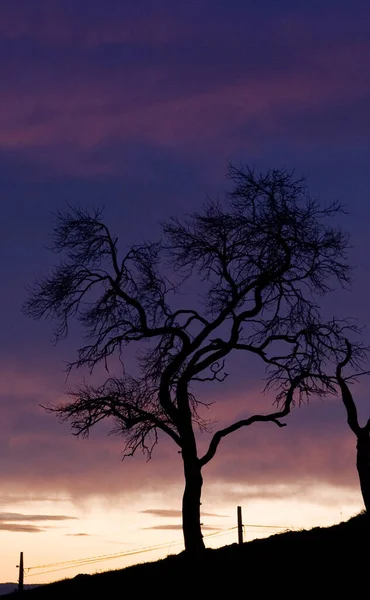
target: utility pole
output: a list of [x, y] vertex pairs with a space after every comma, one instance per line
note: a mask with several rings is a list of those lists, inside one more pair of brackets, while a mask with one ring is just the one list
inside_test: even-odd
[[19, 571], [18, 590], [18, 592], [22, 592], [23, 590], [24, 575], [23, 558], [23, 552], [20, 552]]
[[239, 545], [243, 544], [243, 533], [242, 514], [242, 510], [240, 506], [238, 506], [237, 509], [237, 513], [238, 533], [238, 543]]

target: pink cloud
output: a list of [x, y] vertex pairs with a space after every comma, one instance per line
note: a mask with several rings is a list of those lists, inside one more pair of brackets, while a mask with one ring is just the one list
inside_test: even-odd
[[[37, 403], [40, 398], [58, 396], [48, 380], [28, 374], [7, 371], [7, 377], [0, 377], [0, 381], [7, 381], [0, 391], [3, 399], [12, 388], [12, 399], [1, 403], [0, 437], [3, 459], [0, 464], [0, 473], [4, 494], [8, 492], [24, 494], [26, 490], [38, 495], [54, 493], [79, 497], [94, 495], [137, 494], [163, 490], [163, 485], [183, 487], [182, 461], [176, 446], [170, 440], [162, 439], [155, 450], [152, 461], [148, 462], [139, 454], [134, 458], [121, 461], [122, 445], [119, 438], [107, 436], [107, 427], [94, 429], [89, 440], [78, 440], [71, 435], [67, 424], [60, 425], [54, 417], [41, 411]], [[223, 439], [215, 458], [204, 469], [204, 486], [219, 484], [225, 491], [235, 485], [258, 486], [262, 489], [282, 485], [303, 485], [309, 482], [351, 488], [359, 492], [355, 462], [355, 439], [348, 427], [339, 401], [331, 400], [324, 407], [319, 403], [297, 409], [286, 421], [288, 426], [281, 429], [270, 423], [253, 425]], [[251, 415], [254, 411], [265, 413], [271, 410], [272, 398], [261, 399], [257, 392], [248, 393], [248, 403], [244, 409], [245, 396], [240, 393], [228, 401], [215, 402], [215, 416], [219, 421], [214, 428], [222, 427], [236, 418]], [[205, 449], [210, 433], [200, 444], [201, 452]]]
[[[273, 81], [265, 82], [251, 81], [223, 87], [216, 91], [199, 93], [173, 100], [161, 99], [153, 100], [146, 106], [136, 106], [128, 100], [122, 90], [117, 105], [109, 109], [109, 89], [97, 90], [95, 84], [71, 91], [64, 91], [62, 99], [57, 91], [48, 94], [48, 108], [42, 121], [34, 121], [28, 107], [33, 106], [42, 113], [42, 97], [27, 95], [27, 105], [20, 105], [15, 96], [8, 95], [7, 102], [3, 102], [0, 124], [0, 149], [19, 153], [23, 152], [30, 162], [49, 163], [57, 170], [74, 171], [80, 169], [85, 175], [86, 163], [85, 154], [101, 145], [120, 142], [129, 143], [138, 142], [172, 148], [180, 152], [195, 153], [222, 145], [224, 153], [230, 152], [246, 136], [236, 132], [252, 120], [259, 124], [261, 131], [275, 133], [280, 129], [279, 120], [274, 114], [275, 109], [286, 104], [305, 106], [329, 105], [339, 93], [347, 102], [355, 94], [339, 81], [325, 82], [288, 78], [283, 81]], [[108, 173], [117, 169], [115, 164], [99, 164], [99, 159], [91, 162], [90, 170], [94, 173]], [[260, 143], [256, 134], [249, 141], [256, 151]]]
[[[269, 80], [249, 79], [225, 86], [221, 82], [217, 90], [199, 92], [170, 99], [159, 95], [160, 82], [155, 86], [152, 95], [148, 83], [157, 77], [152, 71], [141, 75], [148, 81], [141, 85], [138, 102], [126, 92], [123, 84], [121, 89], [114, 89], [114, 74], [111, 81], [84, 81], [65, 88], [62, 81], [50, 89], [45, 99], [43, 92], [25, 93], [23, 98], [19, 99], [20, 89], [3, 95], [4, 111], [0, 120], [0, 143], [3, 148], [40, 147], [58, 144], [72, 144], [81, 150], [88, 149], [112, 139], [130, 140], [137, 139], [153, 143], [174, 146], [197, 141], [203, 144], [243, 124], [250, 119], [261, 119], [263, 128], [275, 128], [273, 115], [274, 107], [289, 103], [315, 108], [321, 104], [328, 105], [340, 94], [343, 102], [350, 101], [370, 89], [366, 81], [361, 88], [349, 89], [345, 78], [326, 74], [288, 75]], [[36, 111], [45, 116], [40, 119], [32, 119]], [[370, 55], [370, 47], [366, 50]]]
[[[287, 47], [294, 46], [300, 36], [299, 54], [301, 61], [264, 74], [262, 70], [247, 68], [228, 71], [223, 64], [218, 72], [207, 73], [206, 64], [189, 71], [191, 78], [180, 77], [175, 60], [171, 61], [170, 43], [167, 62], [162, 60], [153, 66], [150, 62], [114, 64], [108, 69], [94, 64], [88, 55], [76, 55], [71, 68], [65, 69], [62, 55], [53, 69], [53, 63], [33, 64], [31, 73], [12, 56], [2, 71], [3, 87], [0, 116], [0, 148], [7, 152], [20, 153], [31, 163], [38, 163], [58, 172], [87, 175], [116, 173], [119, 166], [110, 158], [88, 156], [98, 148], [120, 143], [126, 144], [141, 143], [168, 148], [192, 156], [206, 152], [228, 154], [242, 145], [256, 152], [265, 144], [264, 136], [274, 139], [290, 137], [300, 144], [310, 144], [306, 129], [322, 135], [326, 124], [320, 118], [320, 111], [355, 102], [368, 95], [370, 89], [368, 78], [364, 77], [370, 54], [370, 44], [349, 39], [338, 44], [320, 39], [314, 52], [310, 43], [310, 24], [299, 22], [289, 27], [282, 18], [277, 24], [272, 38], [276, 44], [282, 44], [284, 35]], [[91, 44], [134, 35], [161, 44], [149, 31], [174, 31], [171, 43], [183, 34], [184, 27], [178, 22], [169, 28], [148, 20], [130, 23], [121, 28], [121, 21], [82, 24], [85, 33], [76, 36], [80, 40], [85, 36]], [[46, 10], [38, 28], [27, 14], [20, 22], [8, 7], [4, 14], [20, 29], [38, 33], [44, 29], [53, 40], [59, 40], [50, 21], [62, 30], [71, 26], [63, 13], [62, 4], [56, 3], [52, 11]], [[305, 128], [305, 139], [299, 139], [294, 119], [296, 113], [303, 117], [314, 113], [317, 125]], [[214, 42], [220, 25], [213, 24]], [[363, 124], [359, 117], [356, 130], [361, 133]], [[5, 18], [3, 29], [12, 31]], [[120, 174], [124, 162], [120, 157]], [[173, 78], [177, 85], [170, 85]]]

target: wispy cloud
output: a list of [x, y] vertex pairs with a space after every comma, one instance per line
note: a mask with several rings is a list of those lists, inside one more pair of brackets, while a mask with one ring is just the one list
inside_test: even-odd
[[[210, 19], [202, 8], [196, 20], [190, 9], [181, 15], [154, 16], [127, 15], [117, 6], [102, 17], [98, 10], [82, 17], [77, 10], [69, 16], [62, 3], [57, 3], [52, 11], [43, 3], [42, 18], [36, 19], [25, 3], [21, 14], [9, 5], [2, 9], [0, 35], [19, 50], [11, 53], [1, 73], [3, 84], [0, 120], [0, 149], [53, 172], [107, 177], [120, 174], [134, 144], [168, 148], [196, 161], [219, 148], [225, 155], [243, 146], [259, 153], [268, 141], [291, 140], [293, 144], [310, 145], [320, 134], [329, 144], [334, 130], [345, 141], [349, 132], [338, 109], [353, 107], [369, 98], [370, 90], [366, 69], [370, 56], [370, 45], [365, 35], [357, 35], [349, 26], [347, 35], [343, 34], [340, 23], [348, 23], [349, 15], [338, 13], [339, 22], [337, 35], [328, 36], [329, 13], [320, 14], [320, 25], [315, 15], [297, 18], [293, 11], [278, 15], [273, 12], [263, 23], [267, 42], [262, 44], [248, 13], [242, 10], [238, 22], [215, 15]], [[364, 122], [365, 111], [352, 110], [351, 134], [368, 139], [369, 123]], [[112, 154], [120, 143], [119, 160], [112, 160]], [[204, 44], [204, 25], [207, 19], [207, 44]], [[38, 41], [35, 47], [29, 45], [29, 39]]]
[[25, 524], [25, 522], [58, 522], [63, 521], [76, 520], [77, 517], [62, 515], [29, 514], [8, 512], [0, 512], [0, 530], [12, 532], [35, 533], [40, 533], [45, 531], [50, 528], [41, 527], [29, 524]]
[[77, 519], [77, 517], [68, 516], [62, 515], [55, 515], [33, 514], [28, 514], [16, 513], [4, 512], [0, 514], [0, 520], [3, 521], [61, 521], [66, 520]]
[[[15, 370], [5, 370], [0, 378], [1, 414], [0, 436], [3, 454], [9, 459], [0, 463], [0, 473], [3, 483], [1, 502], [7, 504], [49, 499], [71, 499], [89, 495], [131, 495], [143, 488], [143, 477], [151, 489], [162, 489], [163, 485], [181, 486], [181, 460], [172, 442], [162, 437], [154, 452], [153, 461], [148, 463], [138, 455], [133, 461], [121, 461], [122, 444], [119, 437], [107, 436], [105, 429], [94, 431], [89, 440], [75, 439], [67, 428], [40, 410], [35, 399], [55, 395], [48, 379], [31, 376]], [[337, 486], [359, 488], [355, 467], [355, 440], [343, 417], [343, 407], [338, 399], [323, 403], [313, 403], [308, 407], [297, 409], [286, 419], [287, 427], [281, 429], [270, 423], [248, 427], [224, 439], [215, 457], [204, 471], [205, 489], [214, 483], [223, 482], [226, 494], [236, 482], [244, 482], [250, 485], [287, 484], [291, 485], [313, 478], [318, 482], [327, 482]], [[248, 384], [248, 393], [220, 389], [210, 412], [218, 422], [214, 426], [214, 430], [240, 418], [271, 409], [273, 399], [261, 396], [253, 384]], [[170, 518], [179, 516], [179, 511], [164, 509], [147, 509], [147, 514]], [[200, 453], [207, 448], [211, 435], [200, 435]], [[366, 395], [361, 395], [361, 406], [366, 414]], [[205, 516], [219, 516], [210, 511]], [[237, 385], [243, 385], [243, 381], [239, 379]], [[40, 518], [32, 512], [34, 519]]]
[[24, 533], [40, 533], [46, 531], [46, 529], [31, 525], [27, 525], [21, 524], [23, 525], [12, 523], [4, 523], [0, 522], [0, 530], [4, 531]]
[[[146, 514], [150, 514], [154, 516], [163, 517], [181, 517], [182, 513], [182, 511], [180, 510], [162, 509], [147, 509], [139, 512]], [[216, 513], [201, 512], [202, 516], [221, 517], [225, 517], [225, 515], [221, 515]]]
[[[149, 527], [145, 527], [141, 529], [145, 530], [182, 530], [182, 525], [180, 524], [168, 524], [166, 525], [160, 525]], [[202, 525], [202, 529], [205, 530], [217, 530], [220, 528], [210, 526], [208, 525]]]
[[18, 504], [31, 503], [47, 502], [55, 504], [56, 503], [68, 502], [70, 499], [69, 497], [53, 496], [30, 494], [24, 492], [19, 494], [4, 494], [0, 496], [0, 505]]

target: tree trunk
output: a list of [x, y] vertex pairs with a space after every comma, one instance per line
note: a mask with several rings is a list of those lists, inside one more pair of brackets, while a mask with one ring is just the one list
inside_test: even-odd
[[357, 435], [357, 462], [356, 462], [360, 483], [361, 490], [364, 503], [368, 516], [370, 516], [370, 439], [368, 427], [363, 427]]
[[201, 473], [201, 468], [198, 458], [186, 459], [183, 455], [184, 464], [185, 486], [182, 505], [182, 512], [183, 530], [185, 550], [190, 556], [197, 557], [204, 553], [205, 547], [201, 530], [200, 514], [201, 494], [203, 479]]

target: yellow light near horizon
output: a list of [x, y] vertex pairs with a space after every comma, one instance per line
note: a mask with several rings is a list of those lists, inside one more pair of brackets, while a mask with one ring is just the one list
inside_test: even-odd
[[[156, 509], [160, 511], [164, 509], [179, 510], [181, 490], [174, 489], [165, 494], [149, 494], [131, 499], [129, 504], [127, 498], [88, 498], [75, 502], [71, 500], [25, 502], [15, 505], [2, 505], [2, 511], [29, 514], [65, 515], [76, 518], [62, 521], [32, 521], [46, 530], [40, 533], [28, 533], [1, 531], [0, 582], [16, 582], [18, 577], [19, 552], [24, 554], [25, 583], [46, 583], [75, 576], [80, 573], [94, 573], [123, 568], [138, 563], [154, 561], [183, 550], [182, 529], [156, 529], [155, 527], [165, 525], [181, 525], [181, 516], [162, 518], [143, 511]], [[289, 529], [309, 529], [316, 526], [328, 526], [347, 520], [363, 509], [358, 491], [311, 485], [309, 495], [288, 486], [270, 488], [275, 497], [264, 498], [264, 490], [239, 486], [229, 489], [230, 497], [236, 500], [235, 504], [218, 492], [216, 486], [210, 486], [202, 503], [205, 543], [207, 547], [214, 548], [237, 542], [236, 519], [237, 504], [242, 506], [244, 530], [244, 541], [267, 536]]]

